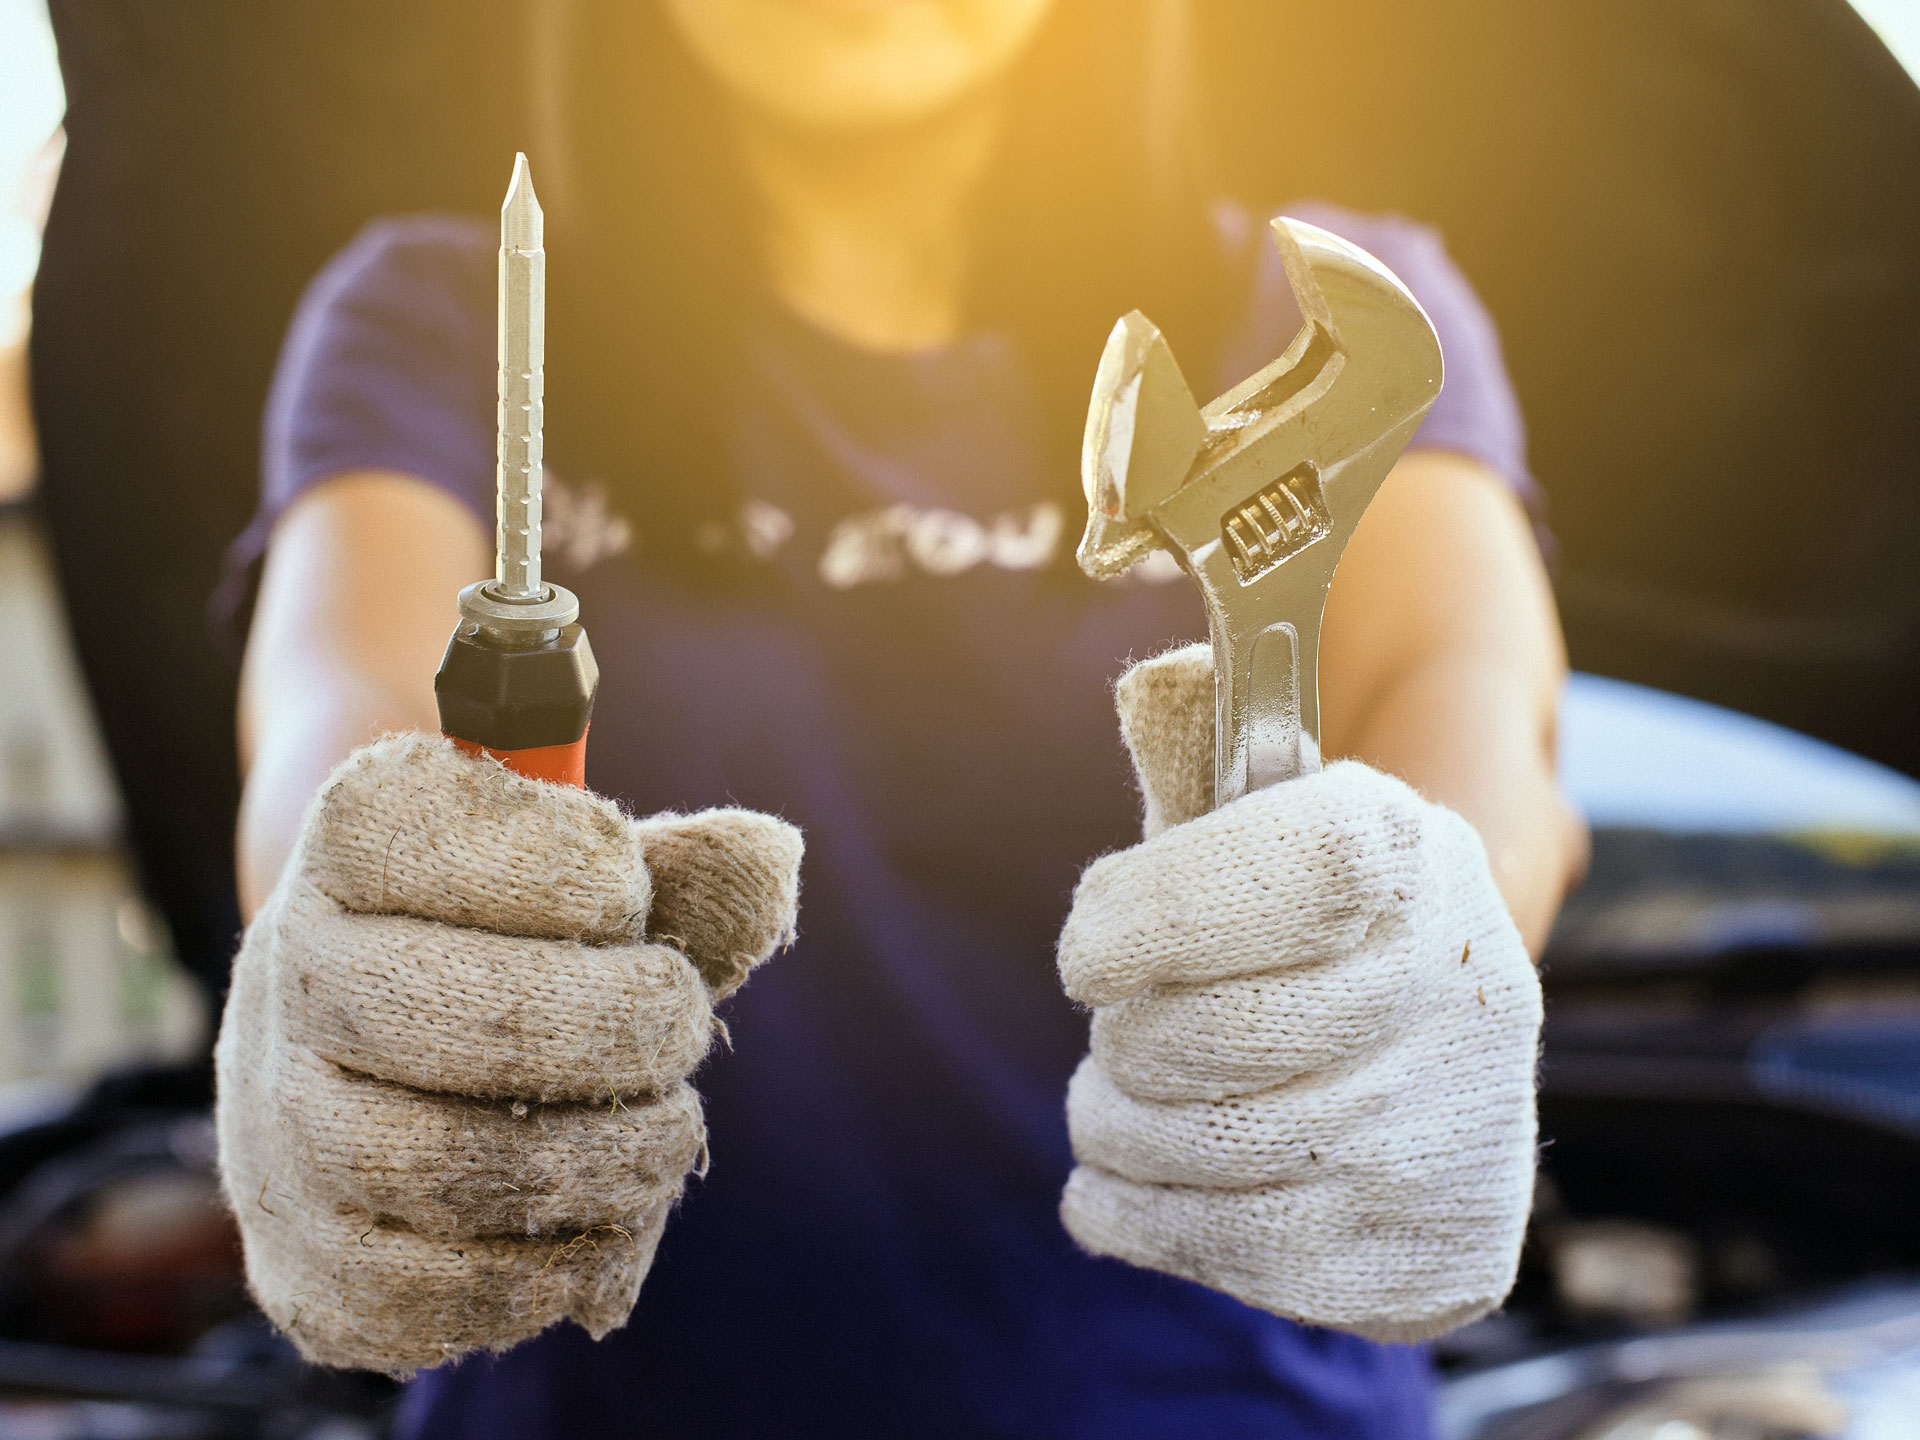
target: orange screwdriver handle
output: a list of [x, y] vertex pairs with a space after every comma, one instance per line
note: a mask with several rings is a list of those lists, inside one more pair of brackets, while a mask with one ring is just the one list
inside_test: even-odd
[[442, 732], [465, 754], [495, 758], [526, 777], [585, 789], [586, 745], [599, 674], [585, 631], [575, 622], [528, 643], [508, 644], [464, 619], [451, 638], [434, 683]]
[[528, 778], [586, 789], [585, 772], [586, 738], [584, 733], [580, 739], [569, 744], [542, 746], [516, 750], [496, 750], [462, 738], [450, 736], [458, 750], [476, 757], [485, 756], [502, 762], [510, 769]]

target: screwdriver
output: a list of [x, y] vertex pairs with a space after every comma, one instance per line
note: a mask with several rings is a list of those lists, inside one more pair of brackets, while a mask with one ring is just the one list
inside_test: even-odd
[[542, 581], [541, 553], [545, 310], [544, 221], [525, 154], [517, 154], [501, 217], [498, 283], [497, 535], [495, 576], [465, 587], [457, 597], [460, 617], [434, 681], [442, 732], [467, 753], [493, 757], [524, 776], [585, 788], [585, 743], [598, 683], [598, 670], [571, 591]]

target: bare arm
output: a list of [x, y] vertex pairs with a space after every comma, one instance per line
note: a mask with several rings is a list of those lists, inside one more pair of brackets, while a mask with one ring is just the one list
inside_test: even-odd
[[1586, 832], [1556, 782], [1554, 759], [1557, 702], [1567, 665], [1548, 582], [1526, 516], [1507, 486], [1482, 464], [1450, 453], [1417, 450], [1401, 460], [1366, 513], [1342, 561], [1326, 609], [1322, 649], [1323, 741], [1329, 755], [1351, 755], [1402, 777], [1428, 797], [1463, 814], [1483, 837], [1497, 882], [1530, 949], [1538, 956], [1564, 894], [1586, 864]]
[[330, 768], [357, 746], [386, 731], [439, 728], [431, 681], [456, 620], [455, 596], [460, 588], [490, 571], [489, 539], [473, 516], [447, 495], [422, 481], [400, 474], [362, 473], [330, 479], [295, 501], [273, 533], [240, 684], [239, 731], [244, 785], [236, 840], [242, 912], [250, 919], [272, 888], [291, 851], [306, 804]]
[[[1566, 667], [1551, 597], [1526, 519], [1504, 484], [1476, 462], [1438, 452], [1415, 452], [1394, 469], [1349, 546], [1328, 604], [1321, 665], [1327, 753], [1350, 754], [1391, 771], [1472, 820], [1487, 845], [1496, 878], [1529, 945], [1537, 954], [1566, 888], [1585, 861], [1585, 833], [1560, 794], [1553, 772], [1555, 705]], [[275, 530], [241, 683], [240, 734], [245, 782], [237, 840], [242, 904], [249, 917], [263, 901], [285, 863], [305, 805], [327, 770], [351, 749], [385, 730], [438, 728], [430, 681], [455, 621], [454, 594], [488, 568], [487, 538], [471, 515], [440, 491], [402, 474], [357, 474], [330, 481], [298, 500]]]

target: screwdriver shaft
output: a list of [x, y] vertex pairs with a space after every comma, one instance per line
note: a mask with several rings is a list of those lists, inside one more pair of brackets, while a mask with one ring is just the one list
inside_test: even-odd
[[598, 669], [579, 617], [579, 599], [562, 585], [543, 583], [541, 561], [545, 287], [544, 224], [525, 155], [518, 155], [502, 212], [498, 280], [497, 552], [495, 578], [469, 584], [458, 593], [459, 619], [433, 683], [443, 733], [468, 754], [491, 757], [529, 779], [585, 787], [585, 744], [598, 684]]
[[545, 300], [544, 220], [524, 153], [518, 155], [501, 215], [501, 245], [499, 253], [498, 334], [497, 548], [495, 590], [500, 599], [512, 602], [545, 598], [541, 569]]

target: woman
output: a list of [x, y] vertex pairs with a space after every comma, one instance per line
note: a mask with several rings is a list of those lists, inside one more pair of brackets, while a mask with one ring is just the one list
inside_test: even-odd
[[[549, 572], [578, 593], [603, 668], [589, 779], [635, 813], [738, 801], [783, 815], [808, 831], [805, 934], [726, 1011], [730, 1046], [700, 1073], [716, 1159], [666, 1232], [633, 1319], [597, 1345], [564, 1326], [509, 1353], [434, 1371], [409, 1395], [415, 1435], [652, 1433], [1418, 1435], [1431, 1382], [1421, 1351], [1294, 1325], [1220, 1293], [1076, 1250], [1057, 1213], [1071, 1158], [1059, 1102], [1088, 1036], [1048, 963], [1078, 867], [1129, 841], [1136, 825], [1106, 696], [1125, 660], [1205, 632], [1185, 582], [1094, 586], [1071, 566], [1075, 448], [1095, 358], [1114, 315], [1146, 307], [1209, 395], [1279, 354], [1295, 322], [1279, 272], [1246, 209], [1207, 203], [1180, 125], [1185, 15], [1168, 0], [665, 0], [548, 14], [558, 164], [540, 170], [551, 209]], [[344, 770], [302, 828], [302, 811], [334, 763], [381, 731], [436, 731], [431, 683], [461, 586], [490, 569], [494, 242], [490, 226], [418, 216], [374, 227], [317, 281], [290, 336], [269, 417], [265, 506], [248, 544], [267, 553], [243, 685], [242, 894], [268, 917], [250, 931], [221, 1045], [224, 1159], [256, 1286], [294, 1338], [336, 1297], [271, 1246], [268, 1218], [295, 1205], [318, 1164], [246, 1125], [289, 1114], [253, 976], [302, 954], [296, 1010], [330, 983], [326, 949], [290, 920], [340, 817], [374, 816], [446, 757], [391, 747]], [[1489, 323], [1431, 236], [1408, 225], [1293, 207], [1374, 249], [1422, 296], [1449, 351], [1449, 388], [1353, 539], [1323, 631], [1323, 746], [1413, 783], [1391, 791], [1416, 860], [1470, 852], [1449, 892], [1498, 895], [1511, 913], [1448, 955], [1542, 941], [1581, 847], [1552, 775], [1552, 715], [1564, 662], [1529, 521], [1518, 419]], [[368, 912], [410, 908], [406, 819], [354, 831]], [[359, 1064], [351, 1036], [329, 1062], [433, 1091], [516, 1098], [512, 1086], [437, 1084], [467, 1018], [446, 1007], [424, 1026], [431, 1078]], [[587, 1224], [544, 1264], [489, 1250], [532, 1293], [602, 1239], [646, 1247], [656, 1232]], [[425, 880], [417, 914], [534, 937], [593, 929], [444, 915]], [[343, 1265], [406, 1238], [373, 1200]], [[1257, 796], [1232, 810], [1268, 857], [1291, 841]], [[1262, 792], [1345, 826], [1338, 784]], [[1192, 1277], [1197, 1266], [1098, 1240], [1084, 1203], [1074, 1230], [1089, 1246]], [[712, 851], [777, 870], [737, 821]], [[690, 929], [655, 926], [724, 994]], [[648, 848], [656, 906], [680, 883]], [[1085, 890], [1063, 969], [1092, 924]], [[1500, 1014], [1509, 992], [1480, 987], [1480, 1014]], [[607, 1081], [615, 1112], [648, 1087]], [[1479, 831], [1461, 851], [1445, 805]], [[459, 829], [454, 801], [419, 823]], [[600, 1331], [620, 1317], [561, 1305]]]

